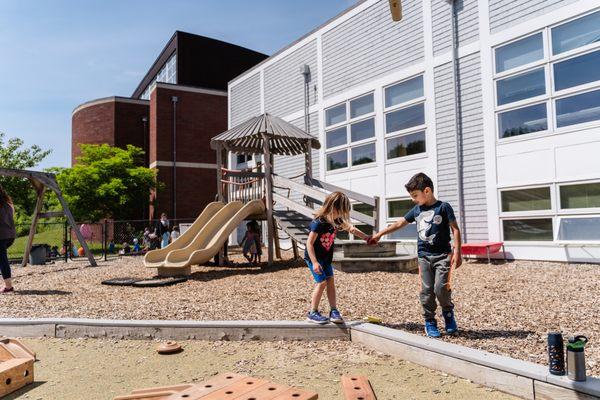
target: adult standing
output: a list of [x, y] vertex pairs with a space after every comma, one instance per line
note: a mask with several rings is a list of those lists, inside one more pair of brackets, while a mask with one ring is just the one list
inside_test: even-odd
[[10, 265], [8, 259], [7, 250], [13, 243], [16, 236], [16, 232], [14, 224], [14, 206], [11, 198], [0, 185], [0, 269], [4, 282], [4, 288], [0, 292], [1, 293], [5, 293], [14, 291], [12, 284]]
[[161, 248], [162, 248], [166, 247], [169, 243], [170, 232], [169, 225], [169, 221], [167, 217], [166, 213], [162, 213], [161, 218], [155, 231], [157, 235], [161, 238]]

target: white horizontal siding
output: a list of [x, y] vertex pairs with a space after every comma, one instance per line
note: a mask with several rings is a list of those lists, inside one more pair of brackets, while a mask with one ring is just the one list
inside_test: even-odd
[[230, 98], [231, 127], [233, 127], [259, 114], [260, 114], [260, 76], [258, 72], [256, 74], [239, 84], [231, 87], [230, 92], [231, 100]]
[[403, 0], [403, 20], [399, 22], [393, 22], [390, 15], [389, 4], [387, 0], [382, 0], [329, 31], [323, 34], [322, 42], [323, 76], [323, 97], [327, 97], [374, 78], [385, 74], [422, 61], [424, 57], [422, 6], [422, 0]]
[[[452, 50], [452, 6], [444, 0], [431, 0], [432, 4], [432, 30], [434, 54], [437, 55]], [[479, 33], [477, 0], [456, 0], [458, 37], [458, 43], [459, 47], [478, 40]]]
[[281, 117], [303, 109], [304, 105], [304, 78], [300, 71], [301, 65], [306, 64], [310, 67], [309, 98], [310, 105], [315, 104], [316, 100], [316, 95], [315, 86], [318, 81], [317, 54], [316, 40], [313, 40], [285, 57], [276, 61], [265, 68], [264, 73], [265, 101], [265, 111]]
[[490, 0], [489, 8], [490, 28], [492, 32], [498, 32], [534, 17], [547, 13], [551, 11], [575, 2], [577, 0]]

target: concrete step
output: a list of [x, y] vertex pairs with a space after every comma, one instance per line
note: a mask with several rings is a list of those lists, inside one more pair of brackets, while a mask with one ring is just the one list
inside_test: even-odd
[[336, 246], [336, 250], [343, 252], [344, 257], [351, 258], [374, 258], [391, 257], [396, 256], [396, 242], [384, 241], [380, 242], [376, 245], [367, 245], [365, 241], [361, 240], [341, 240]]
[[374, 271], [395, 272], [412, 272], [418, 270], [417, 257], [409, 255], [398, 255], [390, 257], [379, 257], [375, 258], [371, 257], [346, 257], [342, 256], [339, 254], [334, 254], [333, 267], [339, 271], [352, 273], [357, 272], [370, 272]]

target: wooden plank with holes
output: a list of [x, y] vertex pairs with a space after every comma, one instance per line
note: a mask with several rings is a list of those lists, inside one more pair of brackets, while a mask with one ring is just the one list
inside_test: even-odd
[[199, 399], [206, 400], [232, 400], [249, 392], [261, 386], [269, 383], [268, 381], [251, 377], [245, 377], [239, 381], [226, 386], [205, 396], [198, 397]]
[[0, 363], [0, 397], [9, 394], [33, 382], [34, 379], [33, 368], [34, 359], [30, 358], [14, 358], [1, 362]]
[[305, 391], [297, 388], [290, 388], [285, 392], [272, 399], [275, 400], [318, 400], [318, 394], [314, 392]]
[[283, 385], [267, 382], [267, 383], [255, 389], [240, 396], [233, 398], [236, 400], [247, 400], [251, 399], [256, 400], [269, 400], [273, 399], [277, 396], [289, 390], [290, 387]]
[[376, 400], [376, 397], [368, 379], [366, 376], [354, 375], [344, 375], [341, 379], [342, 388], [345, 400]]

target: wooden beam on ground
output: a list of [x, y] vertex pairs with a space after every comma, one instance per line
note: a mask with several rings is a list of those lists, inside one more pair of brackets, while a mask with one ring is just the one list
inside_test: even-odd
[[369, 381], [366, 376], [354, 375], [343, 375], [341, 379], [342, 388], [345, 400], [375, 400], [377, 399]]

